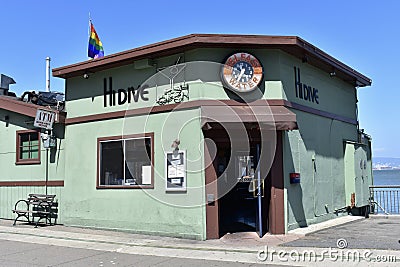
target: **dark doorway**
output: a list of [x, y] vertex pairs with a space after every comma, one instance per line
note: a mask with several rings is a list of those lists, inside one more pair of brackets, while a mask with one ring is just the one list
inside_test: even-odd
[[[247, 136], [242, 139], [248, 143], [243, 150], [239, 145], [232, 148], [231, 144], [232, 140], [227, 136], [226, 130], [214, 126], [213, 130], [205, 131], [205, 137], [210, 139], [214, 142], [216, 151], [211, 168], [207, 173], [213, 173], [217, 181], [217, 191], [218, 198], [210, 209], [218, 208], [218, 218], [212, 220], [218, 230], [216, 234], [220, 237], [228, 233], [243, 232], [258, 232], [260, 236], [264, 235], [268, 230], [268, 220], [271, 184], [269, 179], [256, 171], [258, 164], [258, 154], [261, 146], [259, 130], [253, 127], [246, 127]], [[261, 184], [256, 183], [259, 175], [261, 178]]]
[[[217, 158], [218, 164], [218, 176], [224, 175], [221, 171], [223, 168], [226, 176], [218, 181], [218, 188], [225, 188], [227, 183], [228, 184], [236, 183], [231, 190], [219, 199], [219, 225], [220, 237], [227, 233], [240, 232], [256, 231], [257, 216], [257, 198], [255, 194], [254, 181], [254, 171], [256, 166], [254, 161], [255, 157], [254, 151], [248, 155], [238, 152], [231, 154], [224, 151], [222, 157], [219, 154]], [[229, 170], [225, 170], [223, 163], [233, 161], [234, 167]], [[243, 173], [239, 172], [243, 169]], [[220, 196], [222, 193], [218, 192]]]

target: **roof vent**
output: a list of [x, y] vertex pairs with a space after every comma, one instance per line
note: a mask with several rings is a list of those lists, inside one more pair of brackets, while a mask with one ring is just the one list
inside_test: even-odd
[[0, 74], [0, 95], [8, 95], [9, 86], [10, 84], [14, 84], [16, 83], [13, 78], [7, 76], [3, 74]]

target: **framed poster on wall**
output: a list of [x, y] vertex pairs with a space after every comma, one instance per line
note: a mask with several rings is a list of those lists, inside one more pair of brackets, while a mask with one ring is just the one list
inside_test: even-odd
[[166, 187], [166, 191], [186, 191], [186, 151], [180, 150], [175, 151], [171, 152], [165, 152], [165, 160], [166, 164], [165, 167]]

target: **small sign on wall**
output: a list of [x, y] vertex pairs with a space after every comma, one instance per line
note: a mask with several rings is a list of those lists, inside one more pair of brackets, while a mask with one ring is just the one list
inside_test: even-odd
[[165, 159], [166, 163], [165, 167], [166, 187], [166, 191], [186, 191], [186, 152], [182, 150], [179, 150], [171, 152], [165, 152]]
[[50, 130], [53, 128], [53, 124], [55, 120], [56, 115], [55, 112], [48, 110], [37, 109], [36, 118], [35, 116], [34, 126], [40, 128], [42, 128]]

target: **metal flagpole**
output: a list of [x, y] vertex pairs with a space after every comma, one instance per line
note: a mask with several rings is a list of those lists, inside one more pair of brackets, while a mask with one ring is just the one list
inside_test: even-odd
[[90, 12], [89, 12], [88, 16], [89, 14], [89, 20], [88, 31], [88, 35], [90, 41], [91, 29], [91, 21], [92, 23]]

